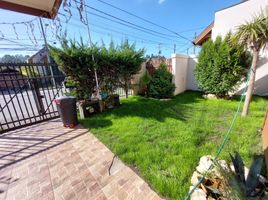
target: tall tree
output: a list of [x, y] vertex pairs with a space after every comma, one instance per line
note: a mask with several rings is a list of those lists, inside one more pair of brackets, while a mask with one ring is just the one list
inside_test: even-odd
[[268, 41], [268, 13], [263, 11], [258, 15], [253, 17], [252, 21], [248, 21], [244, 24], [239, 26], [234, 36], [234, 40], [233, 41], [242, 45], [246, 48], [248, 48], [249, 47], [251, 51], [253, 56], [252, 63], [250, 70], [251, 70], [246, 97], [242, 113], [242, 116], [246, 116], [248, 113], [249, 108], [251, 100], [255, 82], [256, 72], [259, 56], [261, 51], [265, 48]]

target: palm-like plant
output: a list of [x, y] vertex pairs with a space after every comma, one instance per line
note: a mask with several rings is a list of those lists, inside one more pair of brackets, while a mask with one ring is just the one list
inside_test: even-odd
[[266, 43], [268, 42], [268, 16], [267, 12], [262, 11], [259, 15], [255, 16], [254, 17], [251, 21], [249, 21], [244, 24], [239, 26], [234, 36], [234, 41], [243, 46], [246, 48], [250, 47], [253, 56], [251, 68], [251, 73], [248, 85], [247, 94], [246, 92], [246, 97], [242, 113], [242, 116], [246, 116], [248, 113], [250, 102], [251, 100], [254, 87], [255, 78], [258, 61], [260, 52], [266, 47]]

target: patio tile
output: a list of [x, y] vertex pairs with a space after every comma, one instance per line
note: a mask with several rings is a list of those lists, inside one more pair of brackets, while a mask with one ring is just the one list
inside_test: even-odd
[[63, 128], [59, 119], [56, 119], [36, 125], [18, 130], [6, 133], [0, 136], [0, 147], [6, 151], [1, 151], [0, 158], [2, 158], [0, 164], [0, 200], [32, 199], [57, 200], [71, 200], [75, 199], [98, 200], [149, 199], [161, 199], [137, 174], [116, 157], [110, 169], [114, 155], [107, 147], [80, 125], [73, 129], [69, 129]]

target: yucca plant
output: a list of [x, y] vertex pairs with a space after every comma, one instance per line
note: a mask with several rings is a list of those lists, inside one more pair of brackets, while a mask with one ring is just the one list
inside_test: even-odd
[[241, 156], [240, 155], [237, 151], [235, 151], [235, 155], [230, 154], [231, 159], [233, 164], [236, 176], [236, 181], [241, 191], [245, 197], [260, 197], [264, 196], [265, 192], [266, 190], [267, 192], [267, 182], [266, 178], [262, 175], [261, 174], [265, 164], [263, 160], [263, 157], [259, 157], [253, 161], [249, 170], [247, 177], [245, 177], [245, 170], [244, 163]]

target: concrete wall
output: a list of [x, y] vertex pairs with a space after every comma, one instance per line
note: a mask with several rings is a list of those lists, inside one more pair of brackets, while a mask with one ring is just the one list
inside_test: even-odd
[[194, 72], [196, 65], [198, 61], [198, 57], [195, 55], [190, 55], [188, 59], [187, 77], [187, 82], [186, 89], [189, 90], [199, 90], [197, 82], [195, 78]]
[[175, 90], [174, 94], [176, 95], [185, 91], [186, 90], [187, 80], [187, 73], [188, 63], [189, 57], [184, 55], [178, 54], [172, 54], [172, 70], [173, 80], [172, 80], [175, 85]]
[[172, 54], [172, 68], [173, 82], [175, 85], [175, 90], [174, 94], [176, 95], [185, 91], [186, 90], [198, 90], [197, 82], [196, 81], [194, 75], [194, 71], [197, 61], [197, 57], [195, 56], [190, 56], [178, 54]]

